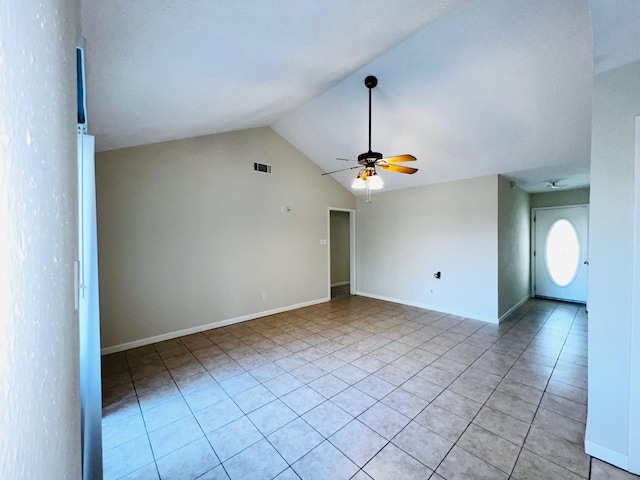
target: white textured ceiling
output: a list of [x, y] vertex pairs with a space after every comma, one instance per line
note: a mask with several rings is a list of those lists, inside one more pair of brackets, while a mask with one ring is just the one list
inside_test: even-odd
[[[334, 157], [354, 157], [367, 149], [367, 90], [362, 81], [368, 73], [379, 77], [379, 85], [373, 92], [373, 149], [388, 155], [410, 153], [417, 155], [419, 172], [412, 176], [383, 172], [387, 190], [497, 173], [508, 175], [529, 191], [544, 191], [547, 180], [562, 180], [561, 185], [576, 187], [588, 184], [591, 107], [594, 49], [599, 72], [634, 59], [635, 48], [627, 48], [629, 34], [615, 35], [622, 17], [601, 6], [610, 0], [549, 0], [540, 3], [527, 0], [325, 0], [211, 1], [145, 0], [82, 0], [82, 30], [87, 46], [87, 84], [89, 127], [99, 151], [267, 125], [271, 126], [326, 171], [347, 166]], [[333, 175], [348, 188], [355, 175], [353, 171]], [[602, 42], [593, 47], [589, 5], [594, 13], [594, 36]], [[626, 55], [617, 53], [625, 44]]]
[[455, 7], [461, 0], [401, 0], [268, 0], [260, 1], [238, 0], [82, 0], [82, 31], [87, 47], [87, 86], [89, 126], [96, 139], [98, 151], [268, 125], [322, 92], [407, 37]]

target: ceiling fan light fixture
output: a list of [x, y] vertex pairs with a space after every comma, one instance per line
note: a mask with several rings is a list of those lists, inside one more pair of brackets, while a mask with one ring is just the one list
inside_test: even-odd
[[362, 172], [358, 174], [358, 175], [354, 180], [351, 186], [351, 188], [359, 190], [361, 189], [365, 189], [367, 185], [365, 180], [362, 179]]
[[382, 179], [378, 174], [374, 172], [374, 173], [368, 176], [367, 178], [368, 186], [370, 190], [379, 190], [383, 188], [384, 187], [384, 183]]

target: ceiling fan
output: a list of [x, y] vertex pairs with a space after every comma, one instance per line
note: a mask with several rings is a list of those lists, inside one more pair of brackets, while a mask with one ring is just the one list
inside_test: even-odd
[[[376, 165], [384, 170], [407, 174], [413, 174], [419, 170], [416, 168], [408, 167], [396, 164], [417, 160], [414, 156], [407, 154], [383, 158], [382, 153], [372, 151], [371, 146], [371, 107], [372, 89], [377, 86], [378, 81], [375, 76], [367, 76], [364, 81], [365, 86], [369, 89], [369, 121], [368, 136], [369, 140], [368, 151], [359, 155], [357, 161], [359, 165], [321, 174], [328, 175], [343, 171], [361, 168], [351, 187], [355, 189], [366, 189], [367, 197], [367, 203], [371, 203], [371, 190], [377, 190], [383, 188], [383, 181], [376, 171]], [[339, 158], [337, 160], [352, 161], [348, 159]]]

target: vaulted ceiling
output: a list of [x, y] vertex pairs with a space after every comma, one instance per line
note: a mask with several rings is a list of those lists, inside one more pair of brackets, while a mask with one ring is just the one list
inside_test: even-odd
[[[505, 174], [530, 191], [544, 191], [548, 180], [559, 180], [564, 187], [588, 186], [594, 58], [596, 72], [640, 59], [640, 50], [633, 41], [638, 33], [627, 18], [639, 8], [625, 0], [561, 0], [538, 2], [527, 0], [443, 0], [427, 2], [423, 0], [339, 0], [193, 1], [161, 0], [115, 1], [82, 0], [82, 33], [86, 40], [89, 132], [95, 135], [99, 151], [269, 125], [326, 171], [350, 166], [334, 157], [355, 158], [367, 149], [367, 90], [362, 80], [371, 73], [380, 79], [373, 92], [373, 149], [388, 155], [410, 153], [418, 157], [419, 173], [410, 176], [384, 172], [385, 189], [395, 189], [491, 174]], [[353, 170], [333, 175], [348, 188], [355, 175]]]

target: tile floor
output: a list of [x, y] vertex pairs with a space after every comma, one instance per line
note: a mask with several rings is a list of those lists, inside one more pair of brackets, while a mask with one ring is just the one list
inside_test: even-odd
[[583, 454], [587, 393], [586, 314], [583, 306], [540, 300], [529, 301], [500, 326], [449, 315], [346, 294], [344, 288], [336, 292], [331, 302], [200, 333], [103, 357], [103, 442], [105, 479], [331, 479], [448, 479], [635, 479], [639, 478]]

